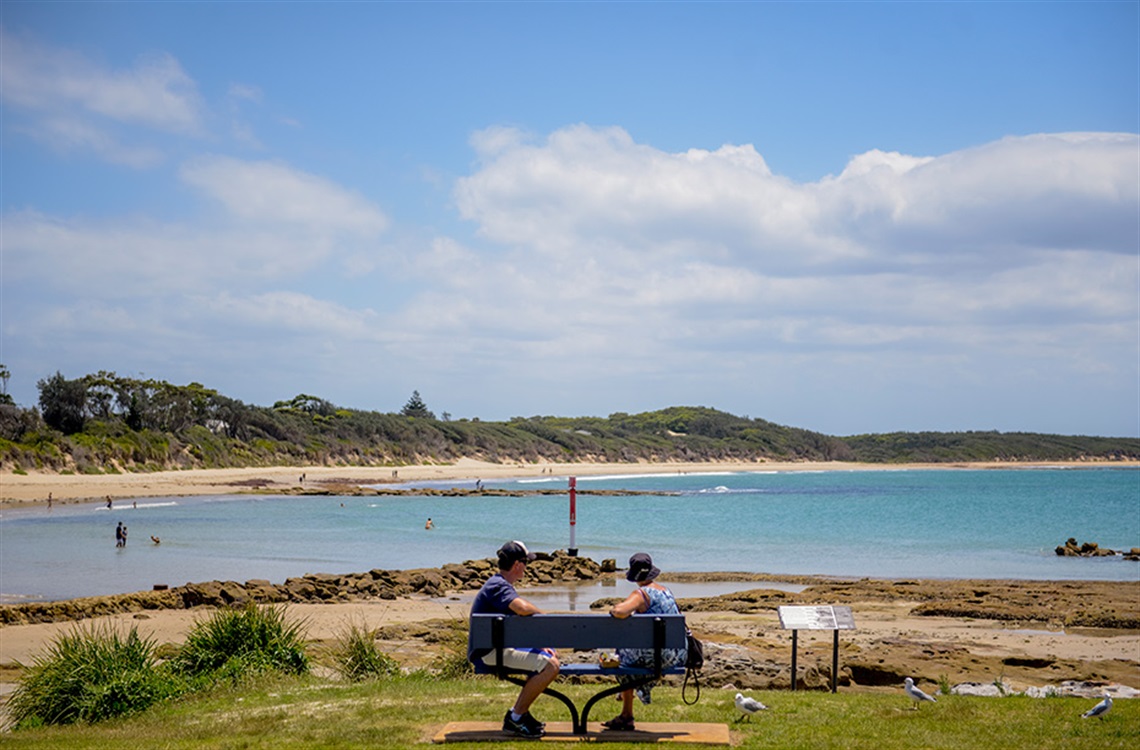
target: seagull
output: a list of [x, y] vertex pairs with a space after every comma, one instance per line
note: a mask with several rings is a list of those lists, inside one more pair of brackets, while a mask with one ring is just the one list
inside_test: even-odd
[[912, 678], [907, 677], [904, 682], [904, 689], [906, 693], [915, 703], [914, 710], [918, 710], [918, 704], [924, 701], [932, 702], [936, 702], [936, 699], [915, 686]]
[[1086, 712], [1082, 714], [1082, 718], [1098, 717], [1103, 719], [1104, 715], [1107, 714], [1112, 707], [1112, 699], [1106, 692], [1102, 701]]
[[749, 717], [755, 713], [762, 710], [767, 710], [768, 707], [756, 700], [750, 697], [745, 697], [742, 693], [737, 693], [734, 700], [736, 708], [741, 712], [742, 716], [736, 720], [739, 721], [745, 717]]

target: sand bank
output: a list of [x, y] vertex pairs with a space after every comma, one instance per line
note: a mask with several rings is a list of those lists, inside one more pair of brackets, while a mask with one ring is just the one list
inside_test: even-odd
[[845, 471], [917, 469], [991, 469], [1004, 468], [1140, 466], [1140, 462], [1009, 463], [978, 463], [885, 465], [841, 462], [569, 463], [494, 463], [465, 458], [450, 464], [434, 464], [393, 467], [332, 467], [322, 466], [216, 469], [89, 475], [30, 472], [26, 474], [0, 473], [0, 504], [46, 503], [49, 493], [56, 502], [146, 497], [229, 494], [257, 489], [263, 491], [289, 491], [299, 488], [315, 488], [329, 484], [379, 484], [401, 482], [497, 480], [544, 476], [592, 476], [618, 474], [660, 474], [759, 471]]

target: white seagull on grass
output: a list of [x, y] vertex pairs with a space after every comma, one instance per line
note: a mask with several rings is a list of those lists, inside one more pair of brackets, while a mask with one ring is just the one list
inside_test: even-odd
[[904, 682], [904, 689], [907, 695], [915, 702], [914, 709], [918, 710], [918, 704], [922, 702], [936, 702], [935, 698], [927, 694], [919, 688], [915, 686], [913, 679], [908, 676]]
[[751, 697], [747, 697], [740, 693], [737, 693], [734, 700], [736, 708], [741, 712], [742, 716], [737, 719], [739, 722], [743, 717], [748, 717], [762, 710], [767, 710], [768, 707]]
[[1094, 717], [1103, 718], [1109, 711], [1112, 707], [1112, 699], [1106, 692], [1102, 701], [1086, 712], [1082, 714], [1082, 718], [1089, 718]]

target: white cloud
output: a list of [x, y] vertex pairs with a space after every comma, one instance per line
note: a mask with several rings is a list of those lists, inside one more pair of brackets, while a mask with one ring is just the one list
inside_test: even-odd
[[227, 94], [230, 121], [229, 132], [234, 141], [254, 150], [262, 150], [264, 146], [255, 134], [253, 126], [247, 121], [243, 114], [243, 106], [247, 104], [260, 105], [265, 97], [259, 87], [235, 83], [230, 85]]
[[623, 130], [573, 126], [540, 141], [497, 130], [475, 139], [481, 166], [456, 186], [456, 204], [483, 237], [510, 249], [464, 271], [462, 299], [439, 294], [410, 316], [451, 326], [461, 341], [511, 340], [525, 343], [496, 349], [501, 356], [537, 363], [529, 375], [542, 378], [542, 367], [561, 368], [560, 352], [587, 382], [614, 384], [620, 370], [656, 378], [683, 354], [686, 366], [709, 372], [710, 384], [724, 381], [726, 356], [741, 370], [775, 378], [769, 357], [809, 356], [811, 371], [843, 367], [849, 352], [873, 357], [851, 375], [876, 379], [873, 363], [903, 373], [925, 360], [932, 383], [950, 362], [966, 383], [992, 380], [997, 388], [1016, 388], [1018, 355], [1038, 380], [1080, 370], [1126, 381], [1135, 375], [1140, 272], [1137, 266], [1138, 137], [1126, 134], [1061, 134], [1012, 138], [933, 158], [875, 151], [853, 157], [841, 175], [802, 185], [771, 173], [761, 156], [748, 146], [669, 154], [635, 142]]
[[6, 102], [19, 108], [44, 115], [83, 118], [98, 117], [121, 123], [135, 124], [173, 133], [196, 135], [202, 132], [203, 107], [195, 83], [182, 69], [177, 60], [166, 54], [157, 54], [139, 59], [132, 68], [121, 70], [108, 70], [101, 64], [69, 50], [55, 48], [28, 37], [16, 35], [0, 27], [0, 89]]
[[936, 158], [872, 152], [854, 157], [840, 176], [801, 186], [771, 173], [762, 157], [749, 146], [671, 154], [634, 143], [622, 129], [576, 126], [553, 133], [542, 145], [497, 137], [473, 139], [478, 147], [492, 141], [494, 148], [480, 152], [483, 168], [457, 183], [456, 200], [460, 210], [487, 238], [543, 252], [582, 252], [599, 235], [645, 255], [684, 260], [686, 246], [706, 259], [717, 256], [772, 274], [819, 273], [866, 270], [883, 263], [943, 263], [945, 251], [966, 258], [989, 254], [992, 265], [1009, 261], [1003, 252], [1011, 248], [1033, 251], [1054, 248], [1132, 252], [1136, 225], [1138, 152], [1136, 136], [1124, 134], [1064, 134], [1013, 138]]
[[31, 126], [15, 125], [12, 130], [20, 132], [41, 143], [48, 148], [63, 153], [78, 151], [94, 153], [98, 157], [108, 162], [137, 169], [151, 168], [163, 162], [165, 157], [160, 149], [144, 145], [127, 145], [121, 142], [110, 132], [83, 120], [64, 117], [49, 117]]
[[261, 290], [266, 283], [300, 279], [320, 270], [330, 260], [351, 274], [373, 271], [386, 250], [374, 243], [389, 222], [385, 214], [367, 199], [326, 179], [276, 163], [245, 162], [230, 158], [203, 157], [185, 165], [181, 173], [185, 181], [221, 203], [228, 213], [219, 219], [204, 217], [184, 223], [160, 222], [144, 217], [91, 218], [50, 216], [36, 211], [12, 211], [3, 218], [1, 239], [6, 279], [115, 300], [161, 294], [181, 294], [226, 287]]
[[377, 316], [371, 309], [352, 310], [336, 303], [317, 299], [304, 293], [276, 291], [239, 298], [228, 292], [212, 297], [202, 297], [194, 300], [195, 306], [201, 313], [215, 317], [221, 325], [253, 326], [273, 331], [276, 336], [283, 333], [328, 336], [341, 342], [375, 338]]
[[543, 144], [533, 145], [521, 141], [509, 148], [495, 138], [497, 151], [480, 153], [482, 169], [457, 183], [456, 200], [463, 217], [476, 221], [483, 235], [493, 240], [556, 254], [598, 239], [673, 257], [680, 244], [698, 245], [702, 252], [730, 256], [741, 250], [771, 258], [781, 258], [790, 250], [820, 260], [835, 252], [810, 231], [819, 209], [809, 194], [785, 178], [774, 176], [761, 156], [750, 146], [725, 146], [713, 152], [697, 150], [672, 155], [634, 142], [621, 128], [594, 129], [581, 125], [555, 132]]
[[515, 128], [500, 126], [492, 126], [474, 133], [469, 140], [477, 155], [484, 159], [490, 159], [508, 150], [513, 149], [532, 140], [530, 136]]
[[818, 189], [827, 231], [842, 233], [868, 247], [872, 258], [890, 258], [893, 262], [945, 264], [950, 258], [993, 269], [1012, 262], [1026, 262], [1027, 254], [1050, 250], [1098, 250], [1128, 254], [1134, 253], [1140, 191], [1136, 178], [1140, 163], [1137, 135], [1069, 133], [1010, 138], [919, 162], [893, 154], [891, 167], [867, 169], [869, 157], [886, 162], [881, 154], [858, 156], [838, 178], [821, 181]]
[[[373, 403], [344, 391], [350, 381], [370, 394], [372, 371], [447, 391], [450, 398], [523, 413], [560, 411], [556, 398], [591, 404], [589, 414], [693, 402], [825, 430], [782, 404], [843, 405], [843, 393], [885, 401], [910, 388], [930, 399], [1029, 399], [1031, 394], [1135, 388], [1137, 325], [1137, 136], [1109, 134], [1060, 134], [1007, 139], [949, 155], [919, 156], [874, 151], [854, 156], [841, 174], [803, 185], [774, 174], [751, 145], [668, 153], [634, 142], [623, 130], [573, 126], [540, 141], [506, 128], [477, 134], [480, 164], [454, 187], [456, 204], [481, 238], [466, 244], [448, 236], [378, 243], [390, 220], [366, 195], [282, 162], [204, 156], [185, 163], [179, 176], [225, 211], [180, 224], [138, 219], [64, 219], [26, 211], [4, 217], [4, 283], [48, 292], [33, 299], [43, 319], [6, 321], [6, 328], [60, 343], [93, 335], [77, 318], [77, 297], [99, 309], [112, 338], [132, 336], [125, 321], [145, 315], [152, 357], [241, 360], [264, 369], [296, 368], [292, 390], [308, 390], [356, 407]], [[364, 293], [351, 299], [345, 290], [362, 276]], [[975, 421], [934, 427], [991, 428]], [[305, 380], [332, 371], [326, 386]], [[347, 269], [351, 284], [329, 269]], [[69, 302], [52, 304], [60, 289]]]
[[259, 104], [262, 102], [264, 96], [262, 91], [259, 87], [246, 84], [236, 83], [232, 83], [228, 90], [228, 94], [232, 102], [248, 101]]
[[194, 159], [181, 168], [181, 179], [223, 204], [237, 219], [258, 223], [286, 223], [294, 227], [350, 233], [368, 237], [378, 235], [388, 227], [388, 219], [378, 208], [365, 198], [326, 179], [300, 171], [281, 163], [265, 161], [252, 162], [219, 156], [208, 156]]

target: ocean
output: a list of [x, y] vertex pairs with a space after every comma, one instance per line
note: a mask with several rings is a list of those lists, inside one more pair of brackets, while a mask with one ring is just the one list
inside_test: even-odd
[[[897, 578], [1083, 579], [1140, 581], [1140, 563], [1112, 558], [1061, 558], [1053, 550], [1070, 537], [1115, 549], [1140, 548], [1140, 471], [1134, 468], [1036, 469], [990, 470], [786, 471], [578, 477], [575, 541], [581, 555], [624, 563], [634, 551], [648, 551], [664, 571], [720, 572], [729, 571]], [[0, 599], [5, 602], [60, 599], [137, 591], [198, 581], [266, 579], [276, 583], [305, 574], [430, 567], [488, 557], [507, 539], [522, 539], [535, 551], [569, 548], [569, 494], [517, 497], [354, 497], [237, 495], [119, 500], [110, 511], [100, 503], [6, 510], [0, 516]], [[484, 483], [488, 487], [567, 489], [566, 476]], [[593, 489], [664, 491], [670, 495], [598, 496], [581, 493]], [[130, 529], [126, 548], [115, 547], [114, 528], [121, 521]], [[475, 481], [441, 484], [472, 488]], [[423, 528], [430, 516], [435, 529]]]

